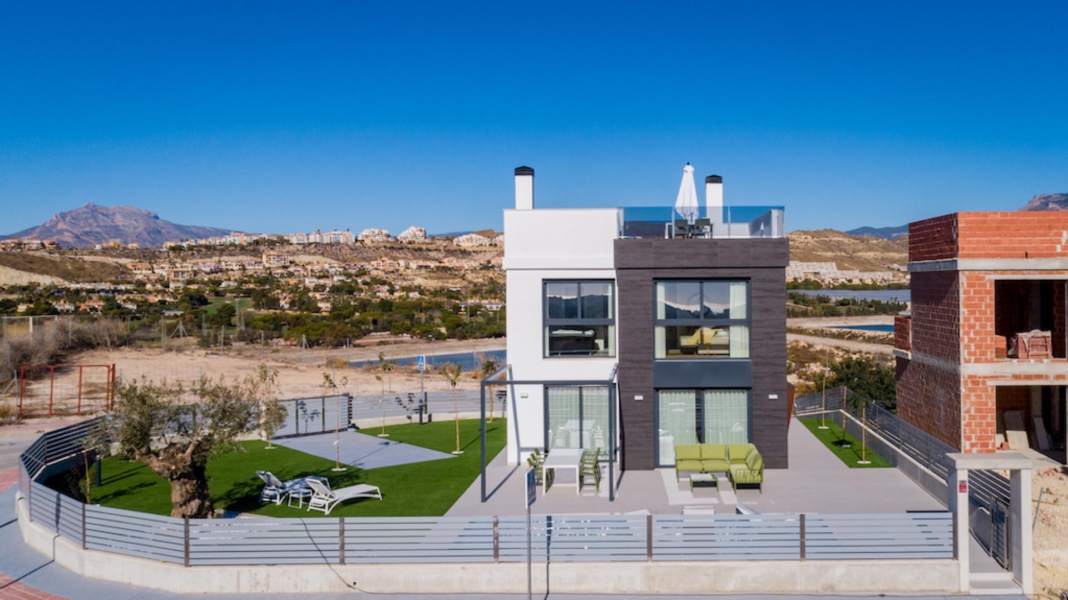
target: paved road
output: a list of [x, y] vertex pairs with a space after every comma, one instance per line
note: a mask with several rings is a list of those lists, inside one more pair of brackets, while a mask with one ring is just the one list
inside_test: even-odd
[[889, 345], [822, 337], [816, 336], [787, 333], [787, 341], [801, 341], [814, 346], [828, 346], [841, 349], [865, 353], [891, 355], [893, 347]]

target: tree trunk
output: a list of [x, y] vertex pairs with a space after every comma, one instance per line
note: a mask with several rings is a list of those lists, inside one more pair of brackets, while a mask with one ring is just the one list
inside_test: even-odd
[[202, 473], [198, 476], [191, 473], [182, 473], [179, 477], [170, 479], [171, 489], [172, 512], [170, 516], [178, 518], [188, 517], [193, 518], [210, 518], [214, 516], [214, 509], [208, 487], [206, 476]]
[[141, 452], [135, 457], [161, 476], [171, 483], [172, 518], [210, 518], [214, 516], [214, 508], [210, 495], [206, 473], [207, 453], [195, 442], [188, 444], [172, 444], [155, 453]]

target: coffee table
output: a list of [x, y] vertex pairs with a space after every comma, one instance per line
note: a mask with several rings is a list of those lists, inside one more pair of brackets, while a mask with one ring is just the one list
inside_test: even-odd
[[690, 475], [689, 482], [690, 480], [690, 489], [693, 490], [695, 484], [710, 484], [718, 489], [718, 477], [713, 473], [695, 473]]

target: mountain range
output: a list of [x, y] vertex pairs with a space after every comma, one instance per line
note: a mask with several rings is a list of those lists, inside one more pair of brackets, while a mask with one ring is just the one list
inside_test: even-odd
[[[1068, 210], [1068, 193], [1037, 194], [1019, 211], [1061, 211]], [[844, 232], [854, 236], [866, 236], [891, 240], [906, 236], [908, 232], [908, 224], [899, 226], [877, 228], [866, 226]]]
[[210, 227], [179, 225], [162, 219], [156, 214], [146, 210], [128, 206], [104, 206], [88, 203], [83, 206], [70, 211], [58, 213], [41, 225], [1, 237], [19, 238], [34, 237], [43, 240], [53, 240], [66, 248], [88, 248], [113, 241], [126, 245], [135, 243], [142, 247], [153, 247], [160, 246], [167, 242], [227, 235], [234, 230]]
[[1026, 211], [1059, 211], [1068, 210], [1068, 193], [1056, 193], [1052, 194], [1043, 194], [1034, 196], [1021, 210]]

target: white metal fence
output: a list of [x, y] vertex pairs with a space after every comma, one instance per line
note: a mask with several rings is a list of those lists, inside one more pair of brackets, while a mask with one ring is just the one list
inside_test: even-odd
[[[44, 434], [20, 458], [20, 487], [28, 502], [30, 520], [87, 549], [152, 559], [192, 567], [207, 565], [518, 562], [526, 560], [526, 517], [444, 517], [179, 519], [81, 503], [39, 483], [46, 475], [59, 473], [81, 459], [79, 442], [95, 427], [95, 420]], [[744, 515], [585, 515], [537, 516], [532, 521], [532, 544], [535, 560], [555, 562], [887, 559], [954, 559], [954, 517], [948, 512], [848, 515], [792, 514]]]

